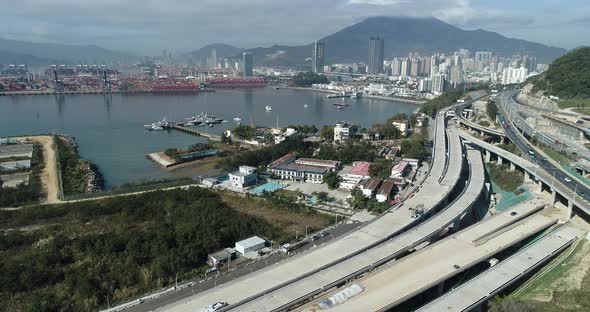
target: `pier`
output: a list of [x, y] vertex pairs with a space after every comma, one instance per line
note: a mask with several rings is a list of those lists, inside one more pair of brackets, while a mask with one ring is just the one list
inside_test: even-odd
[[196, 129], [180, 125], [180, 124], [175, 123], [171, 123], [163, 128], [167, 129], [173, 129], [198, 136], [204, 137], [210, 139], [208, 140], [217, 141], [221, 141], [221, 136], [204, 132], [196, 130]]

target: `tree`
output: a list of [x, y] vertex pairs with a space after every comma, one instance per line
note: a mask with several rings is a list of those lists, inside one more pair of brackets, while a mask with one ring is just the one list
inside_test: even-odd
[[401, 142], [401, 152], [404, 157], [415, 158], [420, 160], [425, 159], [428, 153], [424, 146], [424, 141], [416, 138], [406, 139]]
[[329, 189], [334, 189], [338, 187], [338, 175], [336, 172], [332, 171], [325, 174], [323, 180], [327, 185]]
[[292, 81], [292, 85], [296, 87], [309, 87], [314, 84], [325, 84], [329, 83], [329, 81], [325, 75], [319, 75], [310, 71], [303, 73], [299, 73], [294, 77]]
[[491, 121], [494, 122], [495, 122], [497, 113], [498, 113], [498, 109], [495, 103], [491, 101], [489, 101], [486, 106], [486, 108], [487, 114]]
[[382, 179], [388, 178], [391, 174], [391, 170], [393, 167], [393, 161], [387, 159], [383, 159], [382, 158], [375, 160], [369, 167], [369, 172], [371, 176], [376, 176]]
[[239, 139], [247, 140], [252, 139], [255, 135], [255, 129], [249, 126], [243, 125], [233, 128], [232, 132], [235, 137]]
[[334, 126], [328, 125], [324, 125], [321, 130], [320, 133], [320, 137], [325, 140], [330, 141], [330, 142], [334, 140]]
[[328, 198], [328, 194], [329, 193], [321, 191], [323, 192], [319, 192], [315, 193], [315, 195], [318, 201], [324, 202], [328, 201], [329, 197]]
[[232, 142], [231, 137], [227, 136], [224, 132], [221, 137], [221, 142], [227, 144], [232, 144]]
[[351, 192], [351, 198], [350, 203], [353, 208], [358, 210], [366, 208], [367, 203], [368, 199], [363, 194], [361, 190], [357, 187], [355, 187]]

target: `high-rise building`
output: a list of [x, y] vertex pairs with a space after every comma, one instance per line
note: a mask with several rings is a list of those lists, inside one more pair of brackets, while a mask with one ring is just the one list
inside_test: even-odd
[[312, 59], [312, 71], [315, 73], [320, 73], [324, 71], [325, 53], [325, 43], [321, 41], [315, 41], [314, 43]]
[[210, 62], [209, 67], [212, 68], [216, 68], [217, 66], [217, 56], [216, 49], [212, 49], [210, 52]]
[[428, 57], [422, 59], [422, 67], [421, 71], [423, 75], [428, 76], [430, 75], [431, 67], [431, 63], [432, 59]]
[[369, 40], [369, 45], [368, 68], [368, 75], [377, 75], [383, 72], [384, 50], [384, 41], [383, 37], [377, 36], [372, 36]]
[[418, 77], [421, 73], [422, 62], [421, 58], [413, 58], [412, 61], [410, 69], [410, 76], [413, 77]]
[[503, 85], [508, 84], [512, 84], [521, 83], [525, 81], [528, 73], [526, 67], [522, 66], [518, 68], [509, 67], [504, 69], [502, 73], [502, 83]]
[[248, 77], [253, 76], [253, 62], [252, 53], [250, 52], [243, 52], [242, 55], [242, 73], [244, 77]]
[[450, 71], [449, 79], [451, 83], [456, 84], [464, 83], [463, 82], [463, 72], [459, 66], [453, 66]]
[[406, 77], [409, 75], [411, 67], [411, 62], [409, 59], [405, 58], [401, 61], [400, 74], [401, 77]]
[[440, 93], [445, 91], [445, 76], [442, 74], [437, 74], [432, 76], [432, 91], [434, 92], [438, 92]]
[[392, 72], [392, 76], [400, 76], [401, 72], [401, 60], [398, 58], [394, 58], [391, 64]]

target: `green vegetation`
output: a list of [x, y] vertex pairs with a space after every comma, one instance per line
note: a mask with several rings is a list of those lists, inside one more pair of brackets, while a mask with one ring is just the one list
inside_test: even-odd
[[505, 144], [503, 143], [496, 146], [507, 151], [513, 154], [518, 155], [520, 156], [521, 154], [517, 147], [513, 144], [509, 143], [510, 144]]
[[[497, 298], [490, 302], [491, 311], [505, 312], [518, 311], [539, 311], [543, 312], [564, 311], [590, 311], [590, 300], [587, 289], [590, 287], [590, 271], [586, 271], [586, 265], [582, 258], [586, 257], [588, 241], [580, 241], [571, 254], [563, 254], [557, 257], [544, 267], [549, 268], [549, 270], [541, 269], [538, 273], [531, 278], [532, 282], [524, 285], [522, 289], [518, 289], [515, 293], [503, 298]], [[578, 287], [577, 282], [569, 283], [573, 272], [580, 272], [584, 274], [581, 278], [581, 283]], [[550, 301], [538, 301], [537, 298], [546, 298], [548, 295], [552, 295]], [[516, 310], [511, 308], [515, 306], [523, 306], [528, 309], [521, 310]]]
[[326, 183], [329, 189], [336, 189], [338, 186], [338, 174], [335, 172], [330, 172], [326, 174], [325, 174], [323, 178], [323, 182]]
[[555, 95], [564, 100], [569, 99], [590, 99], [590, 47], [585, 47], [576, 49], [555, 60], [543, 74], [531, 80], [534, 85], [533, 91], [542, 90], [548, 95]]
[[567, 155], [565, 152], [561, 151], [557, 151], [550, 147], [546, 145], [536, 142], [536, 146], [540, 149], [552, 159], [559, 163], [560, 165], [565, 166], [569, 166], [572, 161]]
[[329, 143], [325, 143], [321, 145], [316, 157], [320, 159], [327, 159], [340, 161], [344, 164], [350, 164], [355, 161], [366, 161], [371, 162], [377, 157], [375, 147], [370, 142], [362, 141], [348, 141], [342, 144], [334, 145]]
[[351, 192], [351, 198], [350, 202], [352, 207], [357, 210], [367, 209], [368, 211], [377, 213], [381, 213], [388, 209], [389, 205], [386, 202], [380, 203], [374, 198], [370, 199], [364, 196], [359, 188], [355, 187]]
[[463, 94], [462, 90], [450, 90], [445, 92], [439, 96], [433, 99], [428, 101], [421, 106], [420, 112], [424, 113], [432, 117], [440, 110], [446, 107], [456, 103], [456, 102]]
[[287, 128], [291, 128], [295, 129], [298, 132], [302, 134], [314, 134], [318, 132], [320, 130], [314, 125], [310, 125], [312, 126], [306, 125], [301, 125], [297, 126], [291, 125]]
[[[282, 230], [261, 219], [235, 211], [222, 201], [219, 195], [208, 190], [196, 188], [185, 190], [160, 191], [139, 195], [53, 206], [34, 206], [12, 211], [0, 211], [0, 251], [2, 255], [0, 259], [0, 300], [4, 311], [88, 311], [106, 307], [107, 299], [112, 303], [122, 301], [151, 290], [173, 284], [177, 273], [180, 280], [201, 274], [208, 253], [233, 245], [235, 241], [255, 234], [281, 243], [289, 238]], [[273, 199], [273, 204], [295, 210], [308, 209], [285, 200]]]
[[392, 160], [385, 159], [381, 158], [374, 160], [374, 162], [369, 166], [369, 172], [371, 176], [376, 176], [382, 179], [388, 178], [391, 174], [391, 170], [392, 170], [394, 164]]
[[328, 125], [324, 125], [321, 129], [320, 133], [320, 137], [325, 140], [329, 141], [333, 141], [334, 139], [334, 126]]
[[509, 192], [513, 192], [524, 183], [524, 175], [516, 170], [512, 171], [508, 170], [510, 169], [509, 165], [505, 164], [500, 165], [493, 163], [488, 163], [485, 165], [489, 176], [491, 180], [504, 190]]
[[15, 187], [2, 187], [2, 181], [0, 181], [0, 207], [13, 207], [30, 204], [37, 202], [41, 196], [42, 190], [40, 175], [45, 165], [43, 160], [42, 149], [41, 145], [35, 145], [31, 161], [31, 171], [28, 184], [21, 184]]
[[233, 136], [239, 139], [245, 140], [249, 140], [253, 138], [256, 134], [255, 129], [249, 126], [243, 125], [233, 128], [232, 132]]
[[490, 120], [490, 121], [495, 122], [496, 118], [497, 113], [498, 115], [498, 110], [497, 106], [494, 102], [490, 101], [487, 102], [486, 107], [487, 114]]
[[54, 139], [54, 143], [58, 152], [58, 162], [61, 173], [63, 192], [64, 195], [68, 195], [85, 193], [88, 191], [89, 183], [89, 174], [92, 166], [87, 161], [80, 159], [80, 158], [74, 146], [64, 138], [55, 136]]
[[310, 71], [309, 72], [299, 73], [294, 77], [292, 81], [292, 85], [296, 87], [309, 87], [313, 85], [314, 84], [324, 84], [329, 83], [329, 81], [325, 75], [319, 75]]
[[285, 140], [278, 144], [264, 147], [259, 149], [234, 154], [233, 156], [222, 159], [219, 163], [219, 166], [226, 171], [230, 171], [235, 169], [242, 165], [248, 165], [262, 168], [274, 160], [275, 160], [288, 153], [294, 152], [298, 153], [301, 157], [307, 157], [311, 156], [311, 149], [312, 143], [303, 141], [303, 136], [293, 135], [286, 138]]
[[421, 160], [425, 159], [428, 155], [428, 151], [425, 147], [425, 136], [421, 134], [414, 134], [408, 139], [402, 140], [400, 148], [403, 156], [409, 158], [415, 158]]
[[486, 120], [480, 120], [479, 119], [478, 124], [484, 127], [488, 127], [490, 126], [490, 122], [489, 122]]

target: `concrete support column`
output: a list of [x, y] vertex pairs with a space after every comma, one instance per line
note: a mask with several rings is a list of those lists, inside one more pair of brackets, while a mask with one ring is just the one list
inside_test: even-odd
[[524, 171], [524, 181], [525, 183], [530, 182], [531, 182], [531, 178], [530, 174], [526, 171]]
[[506, 137], [501, 137], [501, 143], [503, 144], [507, 144], [508, 142], [508, 141]]
[[556, 202], [556, 194], [557, 194], [555, 190], [553, 189], [551, 189], [551, 205], [553, 208]]
[[540, 180], [536, 183], [538, 184], [537, 193], [540, 193], [538, 194], [542, 193], [542, 182]]
[[455, 232], [459, 231], [459, 229], [461, 222], [461, 218], [457, 218], [453, 223], [452, 230]]
[[510, 166], [510, 171], [514, 171], [515, 170], [515, 166], [511, 161]]
[[491, 160], [491, 152], [487, 150], [486, 149], [484, 153], [485, 157], [485, 162], [488, 162], [488, 164]]
[[501, 165], [503, 162], [503, 160], [501, 156], [499, 154], [498, 157], [497, 164]]
[[573, 201], [568, 201], [567, 212], [567, 220], [570, 220], [572, 218], [573, 214]]
[[484, 132], [482, 131], [480, 131], [480, 135], [483, 136], [484, 136]]

